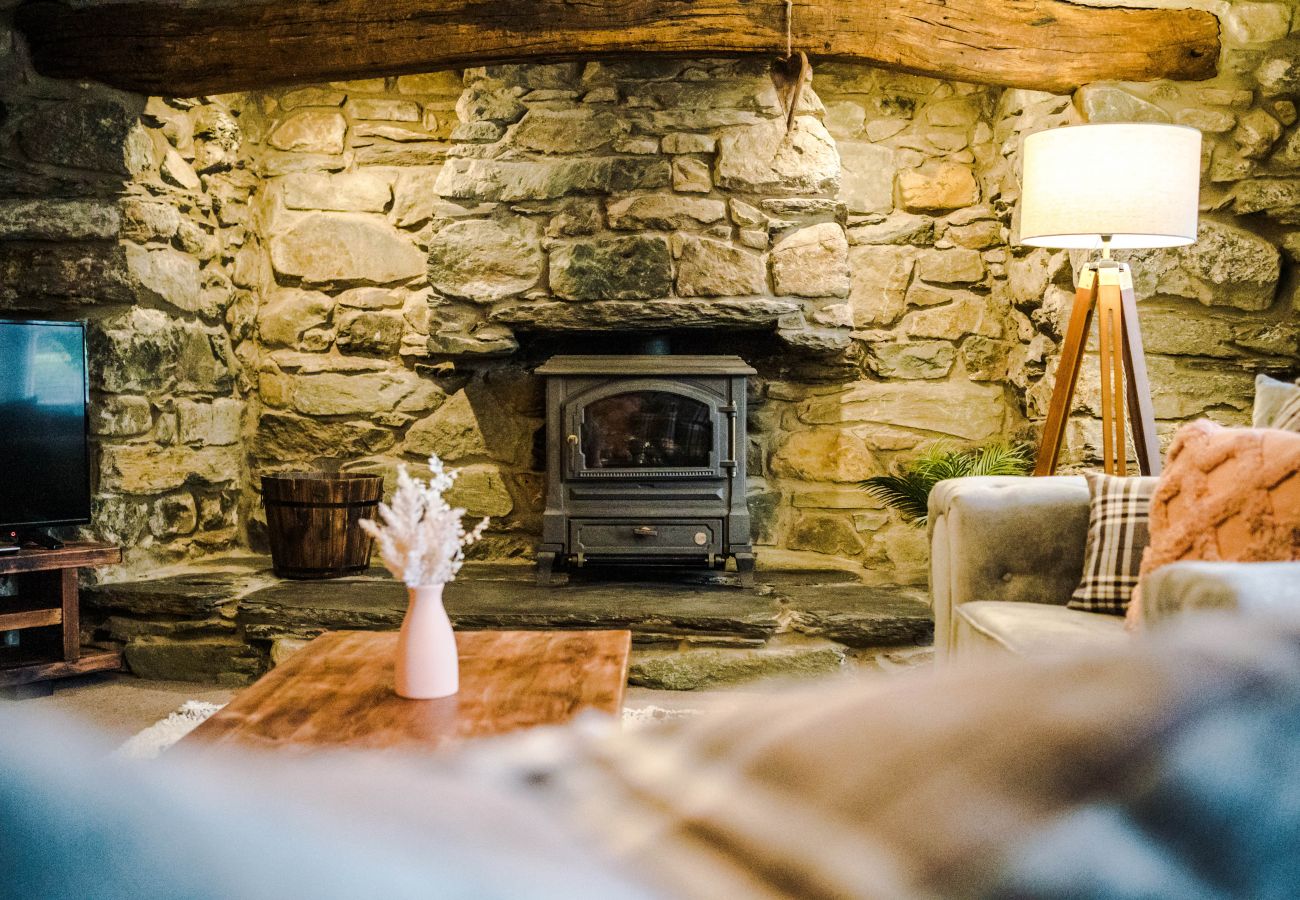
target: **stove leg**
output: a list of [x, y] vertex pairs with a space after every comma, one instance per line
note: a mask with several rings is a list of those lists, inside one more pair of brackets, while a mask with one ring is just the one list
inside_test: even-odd
[[559, 555], [556, 551], [544, 550], [539, 550], [536, 555], [536, 581], [539, 586], [554, 586], [568, 583], [568, 574], [554, 571]]
[[756, 558], [752, 551], [741, 551], [734, 554], [741, 587], [753, 587], [755, 580], [754, 574]]

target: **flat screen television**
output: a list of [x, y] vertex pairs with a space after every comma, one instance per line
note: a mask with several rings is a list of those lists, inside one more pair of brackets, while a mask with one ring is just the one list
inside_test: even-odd
[[88, 392], [85, 326], [78, 322], [0, 320], [0, 541], [37, 529], [90, 522], [90, 477], [87, 406]]

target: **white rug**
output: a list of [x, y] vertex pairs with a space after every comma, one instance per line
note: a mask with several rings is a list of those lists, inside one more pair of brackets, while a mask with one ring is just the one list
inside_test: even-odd
[[221, 709], [221, 705], [200, 701], [190, 700], [165, 718], [136, 734], [121, 745], [115, 752], [115, 756], [128, 759], [153, 759], [160, 755]]
[[[127, 759], [155, 759], [222, 708], [221, 705], [200, 701], [190, 700], [165, 718], [136, 734], [116, 749], [114, 756]], [[697, 709], [668, 709], [652, 705], [643, 707], [624, 709], [622, 716], [623, 727], [628, 730], [637, 730], [677, 720], [696, 717], [702, 713]]]

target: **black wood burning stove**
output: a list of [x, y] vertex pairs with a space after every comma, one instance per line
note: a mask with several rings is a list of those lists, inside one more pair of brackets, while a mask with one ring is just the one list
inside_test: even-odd
[[539, 584], [553, 584], [555, 570], [592, 563], [724, 565], [728, 555], [735, 558], [742, 585], [752, 584], [754, 560], [746, 498], [746, 377], [756, 371], [735, 356], [634, 355], [630, 356], [556, 356], [537, 370], [547, 379], [547, 498], [537, 562]]

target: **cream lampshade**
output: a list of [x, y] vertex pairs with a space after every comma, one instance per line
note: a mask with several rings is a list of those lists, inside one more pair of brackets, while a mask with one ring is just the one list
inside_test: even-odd
[[1031, 135], [1024, 140], [1022, 190], [1020, 205], [1020, 243], [1030, 246], [1073, 249], [1102, 249], [1104, 235], [1110, 248], [1158, 248], [1190, 244], [1196, 240], [1201, 156], [1201, 133], [1194, 128], [1159, 124], [1096, 124], [1056, 128]]

